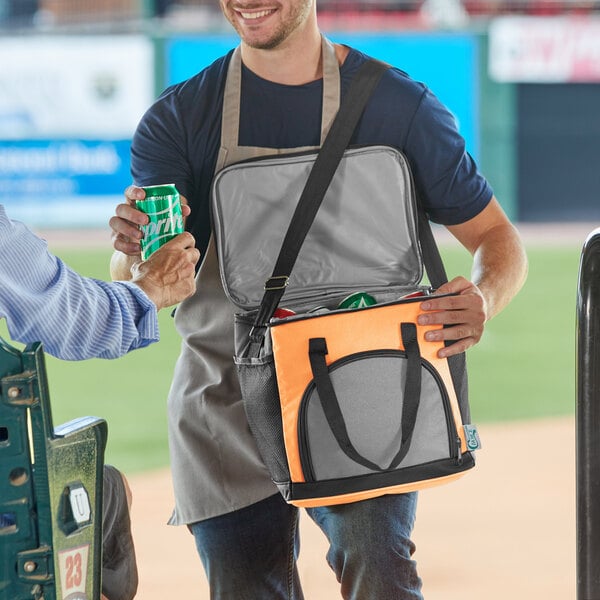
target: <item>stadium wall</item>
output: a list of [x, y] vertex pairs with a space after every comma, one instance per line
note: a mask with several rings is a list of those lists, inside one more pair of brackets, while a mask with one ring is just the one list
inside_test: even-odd
[[[129, 182], [128, 148], [136, 123], [152, 100], [168, 85], [187, 78], [235, 45], [238, 39], [232, 34], [189, 34], [155, 31], [146, 35], [39, 36], [34, 39], [7, 36], [0, 40], [0, 63], [8, 66], [0, 71], [0, 201], [9, 206], [11, 214], [31, 224], [60, 227], [103, 226]], [[557, 220], [600, 220], [597, 192], [600, 181], [596, 166], [600, 157], [600, 110], [600, 90], [592, 67], [588, 67], [585, 81], [572, 81], [570, 74], [558, 81], [530, 80], [531, 74], [511, 73], [506, 61], [500, 67], [490, 59], [498, 44], [487, 29], [480, 31], [326, 32], [333, 40], [346, 43], [398, 66], [416, 79], [425, 81], [455, 115], [468, 149], [477, 160], [512, 220], [544, 221]], [[546, 114], [543, 107], [559, 107], [567, 101], [581, 113], [578, 122], [566, 119], [569, 109], [547, 114], [550, 121], [532, 116]], [[563, 157], [564, 170], [556, 169], [557, 153]], [[576, 190], [576, 200], [564, 197], [567, 189]], [[557, 131], [556, 119], [561, 119], [567, 124]], [[552, 165], [550, 177], [544, 165]], [[582, 183], [569, 188], [569, 181]]]

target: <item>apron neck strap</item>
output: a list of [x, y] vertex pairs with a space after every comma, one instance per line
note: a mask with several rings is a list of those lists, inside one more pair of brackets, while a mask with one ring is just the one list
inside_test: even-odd
[[[221, 140], [221, 147], [228, 148], [238, 147], [239, 137], [239, 127], [241, 96], [241, 81], [242, 67], [240, 45], [234, 51], [228, 69], [223, 101]], [[340, 82], [339, 67], [333, 44], [322, 35], [323, 90], [323, 102], [320, 143], [322, 144], [339, 108], [340, 100]]]

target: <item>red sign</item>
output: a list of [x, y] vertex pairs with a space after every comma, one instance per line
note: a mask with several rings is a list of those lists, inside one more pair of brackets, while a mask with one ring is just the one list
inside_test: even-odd
[[588, 17], [505, 17], [494, 20], [490, 26], [489, 71], [492, 79], [508, 82], [536, 82], [540, 83], [561, 82], [600, 82], [600, 18]]

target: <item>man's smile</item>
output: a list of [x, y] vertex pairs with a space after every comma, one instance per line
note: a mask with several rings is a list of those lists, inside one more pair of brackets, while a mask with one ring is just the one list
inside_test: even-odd
[[258, 19], [269, 15], [276, 11], [273, 9], [265, 9], [258, 11], [252, 11], [254, 12], [240, 10], [236, 11], [245, 19], [250, 20]]

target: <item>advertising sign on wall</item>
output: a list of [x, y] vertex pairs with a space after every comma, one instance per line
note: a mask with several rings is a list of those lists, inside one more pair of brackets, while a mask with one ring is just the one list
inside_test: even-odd
[[82, 225], [104, 225], [129, 182], [129, 144], [137, 123], [154, 98], [153, 74], [154, 70], [152, 42], [141, 36], [66, 36], [62, 37], [8, 38], [0, 40], [0, 194], [0, 201], [7, 206], [12, 217], [24, 220], [31, 225], [61, 226]]
[[55, 139], [51, 140], [0, 141], [0, 202], [7, 206], [10, 217], [36, 226], [53, 227], [106, 226], [116, 204], [121, 201], [123, 191], [130, 182], [129, 169], [129, 140], [96, 140]]
[[559, 83], [569, 82], [578, 83], [600, 82], [600, 18], [568, 17], [503, 17], [493, 21], [490, 27], [489, 71], [491, 78], [501, 82]]

